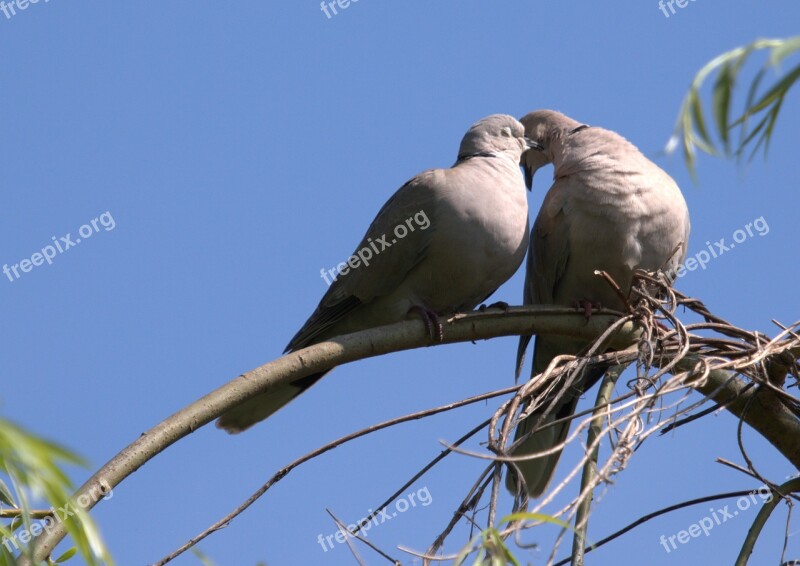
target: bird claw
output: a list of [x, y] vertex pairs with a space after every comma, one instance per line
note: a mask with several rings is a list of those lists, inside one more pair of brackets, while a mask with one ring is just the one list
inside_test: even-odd
[[589, 319], [590, 320], [594, 310], [598, 310], [602, 308], [602, 305], [598, 302], [593, 301], [588, 299], [581, 299], [573, 302], [573, 307], [584, 312], [585, 319], [588, 324]]
[[479, 306], [478, 311], [483, 312], [488, 309], [497, 308], [502, 309], [504, 313], [508, 313], [510, 307], [507, 302], [502, 301], [498, 301], [489, 305], [483, 304]]
[[414, 305], [408, 311], [409, 314], [414, 313], [419, 314], [431, 339], [437, 342], [443, 342], [443, 324], [436, 313], [422, 306]]

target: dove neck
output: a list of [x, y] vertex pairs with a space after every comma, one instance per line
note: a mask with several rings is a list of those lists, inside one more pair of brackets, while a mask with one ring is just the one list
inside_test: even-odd
[[584, 124], [579, 124], [578, 126], [567, 129], [566, 128], [553, 135], [551, 139], [551, 144], [550, 153], [554, 167], [557, 171], [565, 161], [574, 157], [570, 148], [577, 142], [572, 138], [577, 134], [591, 128], [591, 126]]
[[463, 162], [473, 158], [481, 157], [488, 158], [495, 158], [498, 156], [494, 153], [485, 151], [478, 151], [480, 152], [475, 152], [459, 154], [457, 158], [457, 163]]

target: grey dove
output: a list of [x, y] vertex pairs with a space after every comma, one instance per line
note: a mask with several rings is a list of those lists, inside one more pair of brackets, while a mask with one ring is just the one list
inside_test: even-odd
[[[356, 250], [372, 249], [378, 251], [368, 263], [344, 270], [325, 293], [315, 311], [287, 345], [285, 352], [293, 352], [333, 337], [403, 320], [412, 312], [421, 313], [428, 327], [441, 316], [472, 309], [487, 298], [519, 268], [528, 248], [528, 212], [525, 185], [520, 166], [521, 153], [528, 148], [523, 126], [510, 115], [491, 115], [473, 124], [462, 139], [455, 164], [451, 168], [428, 170], [409, 180], [381, 208]], [[301, 379], [247, 401], [223, 415], [217, 422], [217, 426], [231, 433], [239, 432], [268, 417], [316, 383], [327, 371]], [[395, 228], [404, 225], [410, 229], [402, 239], [397, 239]]]
[[[531, 188], [534, 173], [544, 165], [553, 163], [554, 179], [532, 228], [524, 292], [524, 304], [567, 305], [581, 304], [590, 316], [592, 305], [624, 311], [622, 301], [607, 283], [594, 274], [595, 270], [603, 270], [609, 273], [626, 294], [630, 289], [633, 269], [662, 270], [673, 276], [685, 256], [690, 229], [688, 210], [680, 189], [669, 175], [648, 159], [632, 144], [616, 133], [599, 127], [590, 127], [552, 110], [538, 110], [521, 118], [528, 138], [539, 146], [525, 152], [522, 158], [527, 184]], [[554, 474], [570, 425], [569, 420], [534, 433], [513, 452], [517, 456], [553, 450], [552, 455], [516, 462], [530, 496], [538, 497], [545, 491]], [[573, 416], [579, 397], [603, 375], [604, 369], [586, 370], [548, 413], [544, 408], [518, 424], [516, 439], [523, 437], [536, 418], [546, 413], [539, 426]], [[541, 373], [557, 355], [577, 355], [589, 344], [566, 338], [536, 336], [531, 376]], [[517, 358], [517, 378], [521, 371], [530, 336], [520, 337]], [[519, 491], [515, 475], [510, 473], [506, 477], [506, 486], [513, 494]]]

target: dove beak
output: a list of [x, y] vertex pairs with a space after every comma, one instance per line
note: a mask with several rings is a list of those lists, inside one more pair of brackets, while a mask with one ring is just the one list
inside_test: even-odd
[[533, 176], [533, 172], [532, 168], [526, 165], [523, 165], [525, 183], [528, 191], [532, 191]]
[[524, 138], [525, 142], [528, 149], [533, 149], [539, 151], [544, 151], [544, 148], [538, 143], [526, 137]]
[[524, 170], [525, 183], [528, 190], [531, 191], [532, 189], [533, 176], [534, 172], [533, 168], [526, 163], [525, 155], [527, 152], [532, 150], [540, 152], [544, 152], [544, 147], [537, 142], [526, 137], [524, 139], [528, 149], [522, 154], [521, 164]]

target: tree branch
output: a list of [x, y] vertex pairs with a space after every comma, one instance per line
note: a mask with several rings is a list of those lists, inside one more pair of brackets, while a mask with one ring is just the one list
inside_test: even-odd
[[[143, 434], [95, 473], [73, 496], [73, 501], [99, 487], [112, 488], [166, 448], [249, 398], [306, 376], [357, 360], [433, 344], [421, 321], [411, 320], [336, 338], [287, 355], [243, 374], [174, 414]], [[447, 322], [442, 343], [464, 342], [504, 336], [533, 334], [567, 336], [590, 342], [616, 322], [621, 313], [600, 310], [588, 321], [572, 308], [533, 306], [509, 308], [507, 312], [495, 309], [455, 316]], [[691, 385], [719, 402], [730, 402], [727, 408], [763, 435], [796, 466], [800, 467], [800, 447], [789, 440], [800, 436], [800, 422], [785, 405], [777, 393], [764, 386], [744, 391], [747, 383], [726, 370], [713, 370]], [[38, 561], [46, 559], [66, 534], [61, 522], [36, 538], [34, 559]], [[611, 347], [621, 350], [639, 340], [642, 331], [629, 321], [611, 339]], [[687, 356], [672, 370], [703, 374], [701, 358]], [[23, 556], [20, 565], [31, 566], [31, 561]], [[667, 356], [664, 366], [672, 364]]]
[[779, 487], [778, 490], [771, 490], [772, 497], [764, 503], [749, 531], [736, 562], [734, 566], [746, 566], [759, 535], [773, 511], [781, 501], [785, 499], [787, 494], [794, 492], [800, 491], [800, 478], [793, 478]]
[[[748, 387], [749, 382], [740, 379], [730, 372], [723, 370], [712, 370], [702, 382], [693, 385], [694, 388], [719, 403], [725, 405], [726, 409], [744, 421], [765, 438], [789, 460], [796, 468], [800, 469], [800, 444], [797, 440], [800, 436], [800, 420], [782, 401], [780, 397], [770, 389], [759, 387]], [[679, 371], [691, 371], [697, 367], [698, 359], [692, 356], [688, 356], [676, 366]]]
[[[308, 375], [354, 361], [393, 352], [434, 345], [420, 320], [410, 320], [344, 336], [289, 354], [243, 374], [174, 414], [144, 433], [105, 464], [74, 493], [72, 501], [104, 485], [112, 488], [168, 447], [249, 398]], [[536, 306], [511, 308], [506, 312], [496, 309], [455, 316], [446, 323], [443, 343], [453, 343], [524, 334], [539, 334], [558, 335], [591, 340], [613, 323], [619, 313], [607, 310], [598, 311], [587, 324], [582, 314], [570, 308]], [[38, 561], [45, 560], [67, 533], [60, 521], [48, 532], [43, 533], [36, 538], [34, 558]], [[622, 338], [634, 335], [633, 324], [628, 324], [623, 328]], [[20, 557], [20, 566], [32, 566], [28, 558]], [[87, 511], [98, 502], [91, 498]]]

